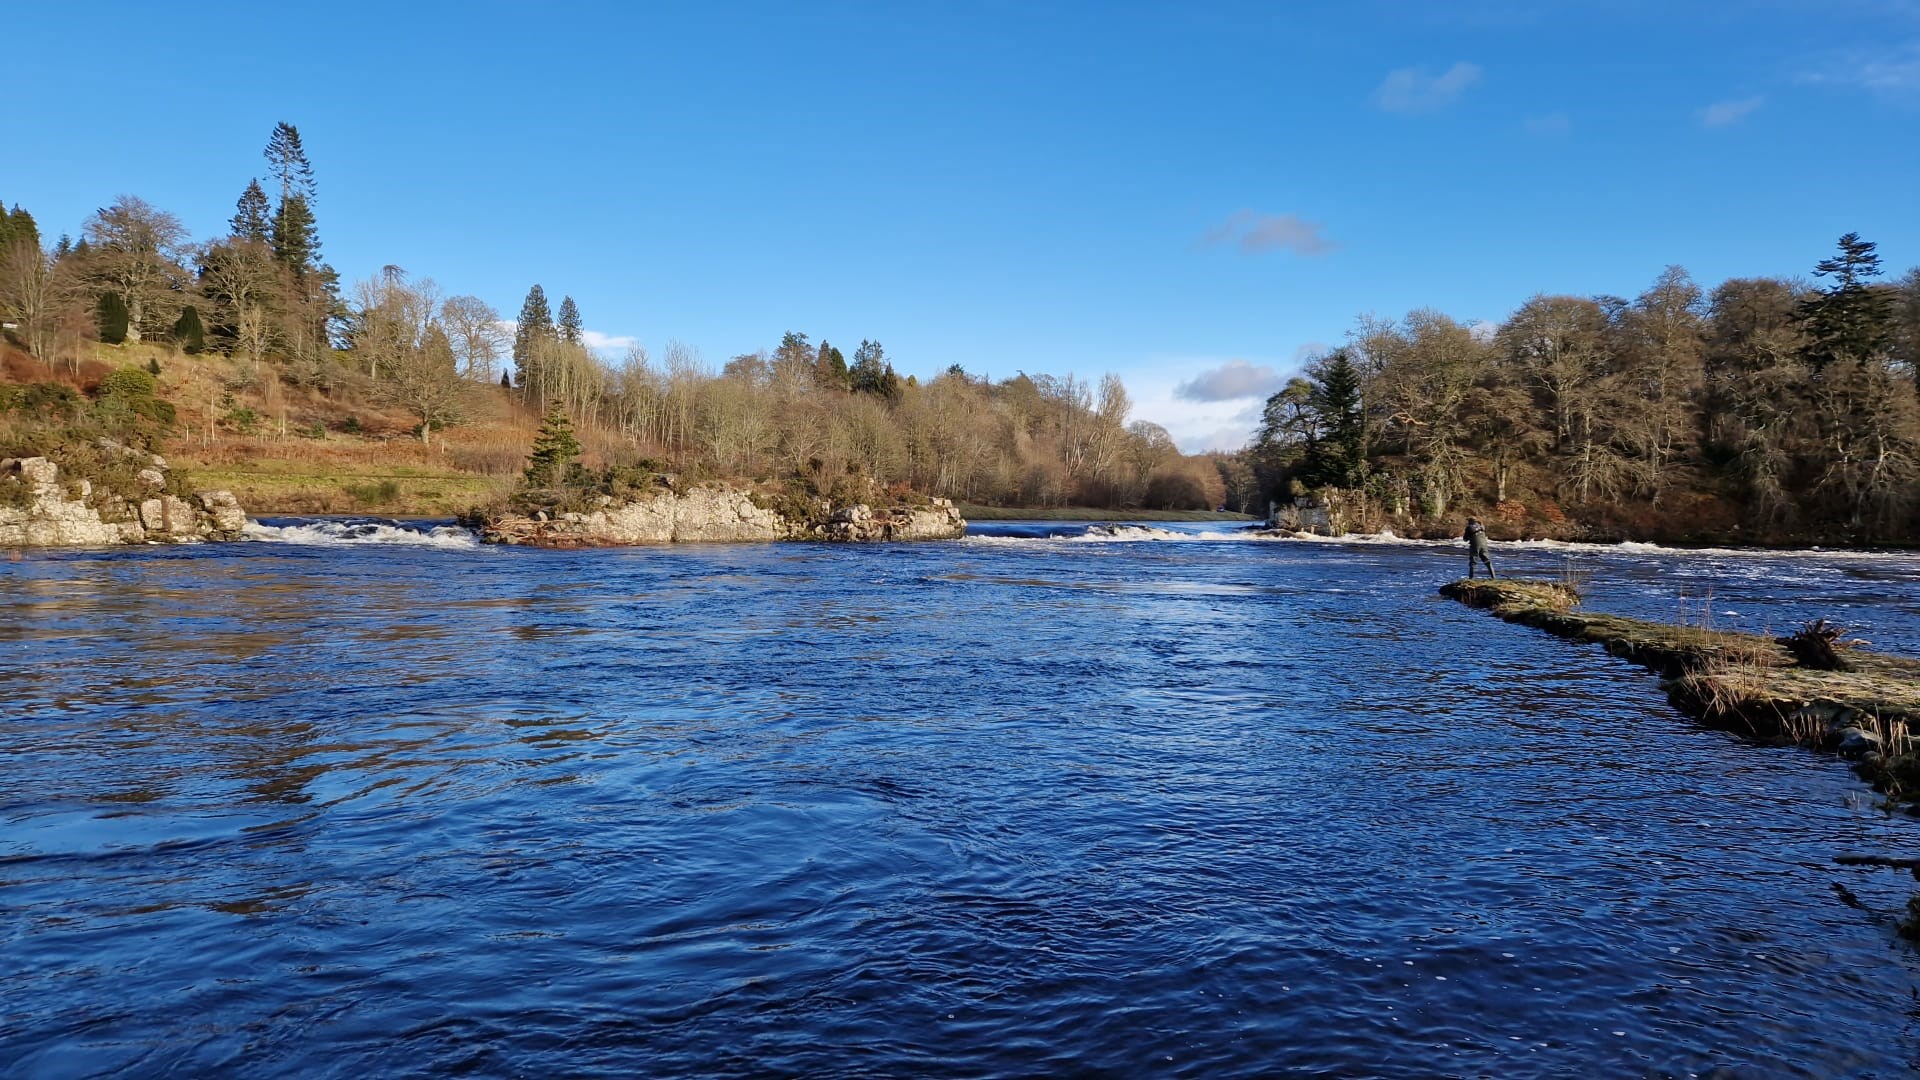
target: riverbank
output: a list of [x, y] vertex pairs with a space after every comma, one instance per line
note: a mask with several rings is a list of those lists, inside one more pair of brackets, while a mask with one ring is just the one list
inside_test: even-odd
[[1580, 598], [1569, 586], [1544, 581], [1462, 579], [1441, 587], [1440, 594], [1514, 623], [1534, 627], [1570, 640], [1589, 642], [1662, 675], [1669, 699], [1682, 711], [1706, 724], [1766, 741], [1804, 746], [1850, 757], [1860, 775], [1893, 800], [1920, 801], [1920, 755], [1909, 732], [1920, 728], [1920, 661], [1840, 645], [1833, 658], [1841, 670], [1811, 666], [1820, 650], [1806, 647], [1805, 640], [1824, 636], [1811, 626], [1793, 640], [1663, 623], [1576, 610]]

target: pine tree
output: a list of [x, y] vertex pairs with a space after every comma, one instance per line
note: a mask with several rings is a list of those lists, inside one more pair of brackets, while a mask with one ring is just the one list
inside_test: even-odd
[[1323, 437], [1311, 444], [1302, 467], [1302, 481], [1310, 485], [1328, 485], [1351, 489], [1360, 487], [1366, 478], [1367, 466], [1364, 417], [1360, 373], [1344, 348], [1330, 354], [1310, 371], [1313, 383], [1310, 406]]
[[302, 280], [319, 272], [319, 245], [315, 220], [305, 196], [296, 194], [283, 201], [272, 222], [270, 237], [275, 258]]
[[270, 174], [279, 181], [282, 204], [296, 195], [303, 195], [310, 201], [317, 192], [312, 167], [305, 154], [300, 135], [296, 127], [283, 121], [277, 123], [263, 154], [270, 166]]
[[562, 404], [556, 401], [550, 407], [534, 440], [524, 475], [526, 485], [536, 488], [549, 487], [566, 480], [582, 449], [574, 433], [570, 418]]
[[199, 313], [194, 305], [189, 304], [184, 309], [172, 328], [172, 337], [185, 353], [192, 355], [201, 352], [204, 348], [204, 329]]
[[25, 242], [37, 248], [41, 247], [41, 238], [33, 216], [16, 203], [10, 214], [4, 204], [0, 202], [0, 252], [4, 252], [17, 242]]
[[817, 350], [814, 373], [816, 385], [825, 388], [846, 389], [848, 385], [848, 368], [842, 352], [822, 340]]
[[542, 287], [536, 283], [530, 290], [523, 303], [516, 325], [512, 356], [515, 368], [515, 382], [524, 389], [533, 383], [534, 344], [542, 338], [553, 334], [553, 323], [549, 307]]
[[879, 342], [864, 339], [856, 350], [854, 361], [849, 371], [849, 382], [853, 391], [877, 394], [892, 399], [900, 394], [900, 380], [891, 365], [886, 359], [883, 348]]
[[1835, 278], [1834, 285], [1817, 293], [1802, 305], [1801, 319], [1810, 339], [1803, 355], [1816, 371], [1840, 360], [1865, 361], [1890, 349], [1896, 334], [1896, 324], [1891, 297], [1868, 281], [1881, 273], [1875, 243], [1862, 240], [1857, 233], [1848, 233], [1839, 238], [1839, 254], [1816, 265], [1814, 275]]
[[235, 239], [260, 243], [268, 243], [270, 239], [270, 206], [267, 196], [255, 178], [249, 184], [236, 203], [236, 212], [230, 223], [232, 235]]
[[569, 296], [564, 296], [559, 309], [557, 324], [558, 332], [562, 341], [574, 345], [582, 345], [584, 338], [584, 330], [580, 314], [574, 300]]

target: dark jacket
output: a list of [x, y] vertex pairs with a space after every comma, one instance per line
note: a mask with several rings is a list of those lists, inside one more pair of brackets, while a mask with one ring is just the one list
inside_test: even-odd
[[1468, 523], [1463, 537], [1468, 543], [1471, 550], [1475, 552], [1486, 552], [1488, 545], [1488, 541], [1484, 526], [1476, 521]]

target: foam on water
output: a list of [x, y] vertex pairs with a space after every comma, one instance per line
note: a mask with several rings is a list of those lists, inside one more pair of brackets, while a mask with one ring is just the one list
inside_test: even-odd
[[481, 547], [478, 537], [470, 530], [452, 525], [417, 526], [395, 521], [307, 521], [276, 525], [250, 521], [243, 535], [245, 540], [313, 546], [388, 545], [429, 547], [451, 550], [471, 550]]
[[[1425, 539], [1401, 537], [1387, 529], [1377, 533], [1328, 536], [1302, 532], [1280, 532], [1253, 528], [1229, 530], [1183, 531], [1154, 524], [1101, 524], [1090, 525], [1077, 534], [1063, 531], [1041, 536], [969, 535], [968, 540], [993, 544], [1177, 542], [1237, 542], [1318, 544], [1348, 546], [1382, 546], [1415, 549], [1465, 549], [1462, 538]], [[1817, 560], [1823, 562], [1878, 562], [1902, 557], [1900, 552], [1872, 550], [1725, 548], [1675, 547], [1640, 541], [1596, 542], [1540, 539], [1492, 542], [1493, 551], [1528, 552], [1569, 555], [1689, 557], [1753, 560]]]

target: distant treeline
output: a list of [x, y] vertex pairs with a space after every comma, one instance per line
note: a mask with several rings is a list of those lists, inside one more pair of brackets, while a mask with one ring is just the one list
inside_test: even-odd
[[1626, 536], [1913, 542], [1920, 492], [1920, 270], [1883, 282], [1874, 244], [1848, 233], [1833, 256], [1815, 265], [1813, 282], [1767, 278], [1732, 279], [1707, 293], [1679, 267], [1670, 267], [1636, 298], [1535, 295], [1500, 325], [1464, 326], [1436, 311], [1418, 310], [1397, 321], [1362, 317], [1345, 346], [1322, 357], [1268, 401], [1235, 496], [1286, 499], [1318, 487], [1363, 492], [1373, 507], [1418, 522], [1497, 512], [1516, 530], [1538, 531], [1563, 521]]
[[1220, 469], [1212, 458], [1183, 456], [1159, 425], [1126, 421], [1130, 403], [1120, 381], [1023, 374], [993, 383], [953, 367], [925, 384], [897, 375], [880, 342], [862, 341], [849, 361], [839, 348], [790, 332], [770, 351], [735, 357], [714, 371], [687, 347], [671, 343], [657, 360], [638, 347], [612, 363], [590, 348], [577, 304], [564, 296], [556, 316], [537, 284], [513, 323], [476, 296], [444, 296], [434, 283], [393, 266], [345, 291], [320, 256], [315, 177], [295, 126], [278, 124], [265, 151], [269, 176], [245, 185], [226, 235], [196, 244], [176, 216], [126, 195], [89, 218], [78, 242], [64, 236], [49, 247], [27, 211], [0, 209], [0, 305], [11, 341], [43, 362], [78, 373], [100, 343], [168, 342], [182, 349], [266, 362], [266, 376], [325, 395], [344, 385], [412, 413], [422, 438], [469, 419], [481, 394], [508, 394], [534, 412], [561, 403], [604, 454], [754, 479], [859, 477], [861, 484], [904, 485], [969, 501], [1015, 505], [1209, 509], [1225, 496]]
[[1467, 510], [1491, 514], [1511, 532], [1591, 529], [1628, 535], [1889, 541], [1914, 539], [1920, 480], [1920, 271], [1883, 281], [1874, 245], [1849, 233], [1809, 280], [1731, 279], [1708, 293], [1675, 266], [1636, 298], [1534, 296], [1502, 324], [1465, 326], [1427, 309], [1393, 321], [1363, 317], [1347, 341], [1267, 400], [1256, 440], [1239, 454], [1183, 456], [1159, 425], [1128, 421], [1129, 397], [1119, 380], [1020, 374], [994, 382], [953, 367], [926, 382], [898, 375], [880, 342], [864, 340], [851, 352], [789, 332], [777, 346], [711, 366], [679, 343], [610, 360], [595, 352], [570, 296], [554, 312], [536, 284], [512, 323], [478, 297], [452, 295], [394, 265], [346, 290], [320, 255], [315, 176], [294, 126], [280, 123], [266, 145], [267, 176], [245, 184], [225, 235], [196, 244], [176, 217], [128, 195], [88, 218], [80, 239], [47, 243], [31, 213], [0, 208], [0, 317], [9, 341], [46, 363], [77, 373], [100, 343], [153, 341], [260, 362], [265, 377], [321, 395], [372, 397], [411, 414], [423, 439], [478, 415], [482, 395], [504, 395], [535, 415], [560, 402], [607, 464], [646, 460], [750, 479], [845, 477], [1001, 505], [1249, 509], [1335, 488], [1412, 528], [1441, 528]]

